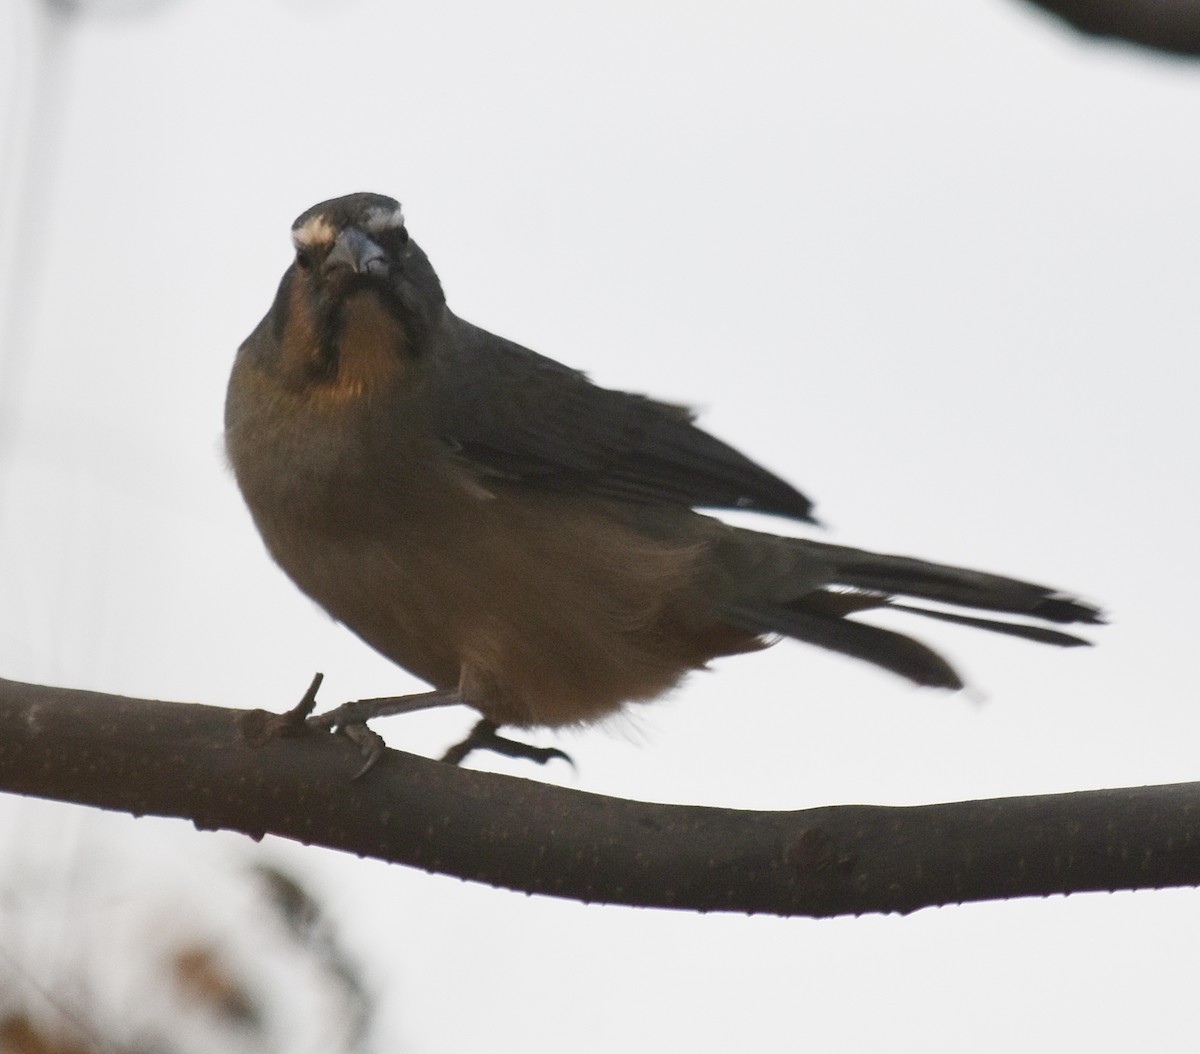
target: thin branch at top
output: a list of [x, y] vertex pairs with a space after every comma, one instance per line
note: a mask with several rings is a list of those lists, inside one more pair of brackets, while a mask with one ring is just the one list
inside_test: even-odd
[[1088, 35], [1120, 39], [1152, 49], [1178, 55], [1200, 56], [1200, 3], [1195, 0], [1027, 0], [1032, 4], [1061, 18], [1077, 30]]

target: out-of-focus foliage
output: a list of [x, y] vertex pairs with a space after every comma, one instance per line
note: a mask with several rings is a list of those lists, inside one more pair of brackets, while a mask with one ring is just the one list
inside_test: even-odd
[[117, 1054], [173, 1054], [362, 1051], [372, 1005], [357, 970], [342, 951], [319, 903], [298, 877], [271, 863], [222, 860], [201, 850], [180, 871], [178, 854], [166, 869], [146, 859], [147, 848], [133, 844], [123, 853], [120, 838], [101, 852], [82, 847], [37, 858], [9, 844], [0, 889], [0, 1054], [71, 1054], [76, 1051], [102, 1051]]

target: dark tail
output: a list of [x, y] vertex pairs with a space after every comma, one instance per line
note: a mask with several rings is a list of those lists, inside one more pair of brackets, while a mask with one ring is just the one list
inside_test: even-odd
[[[996, 619], [896, 601], [897, 596], [1057, 623], [1102, 624], [1100, 610], [1047, 587], [987, 573], [802, 540], [771, 538], [772, 559], [746, 558], [750, 546], [763, 546], [764, 536], [740, 531], [734, 562], [747, 570], [738, 601], [722, 608], [723, 618], [736, 627], [758, 634], [780, 634], [869, 662], [924, 686], [962, 688], [962, 681], [945, 659], [925, 645], [900, 633], [850, 619], [859, 611], [888, 608], [1043, 643], [1066, 647], [1088, 645], [1088, 640], [1036, 623]], [[795, 583], [795, 592], [789, 597], [789, 583]], [[769, 577], [760, 573], [769, 566]]]

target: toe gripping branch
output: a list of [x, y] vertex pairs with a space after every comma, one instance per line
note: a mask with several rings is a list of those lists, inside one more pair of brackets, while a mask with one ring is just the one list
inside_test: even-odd
[[[364, 759], [361, 767], [351, 778], [356, 780], [366, 775], [382, 757], [386, 744], [381, 736], [368, 727], [367, 722], [375, 718], [464, 703], [457, 690], [446, 689], [393, 697], [383, 697], [351, 701], [315, 716], [316, 696], [324, 676], [318, 672], [301, 699], [294, 708], [278, 716], [275, 730], [278, 735], [298, 734], [304, 729], [341, 733], [357, 745]], [[557, 748], [533, 746], [498, 735], [498, 724], [482, 717], [464, 739], [447, 750], [440, 760], [457, 766], [474, 750], [488, 750], [501, 755], [543, 764], [555, 759], [562, 759], [573, 765], [571, 757]]]

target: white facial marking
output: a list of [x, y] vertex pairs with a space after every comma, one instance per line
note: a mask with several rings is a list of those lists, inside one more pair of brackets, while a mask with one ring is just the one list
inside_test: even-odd
[[362, 229], [369, 234], [378, 234], [386, 231], [400, 228], [404, 226], [404, 219], [401, 207], [398, 204], [395, 208], [381, 207], [376, 207], [366, 210], [363, 216]]
[[337, 234], [336, 228], [322, 215], [318, 215], [309, 219], [302, 225], [292, 230], [292, 238], [296, 248], [310, 248], [332, 245]]

